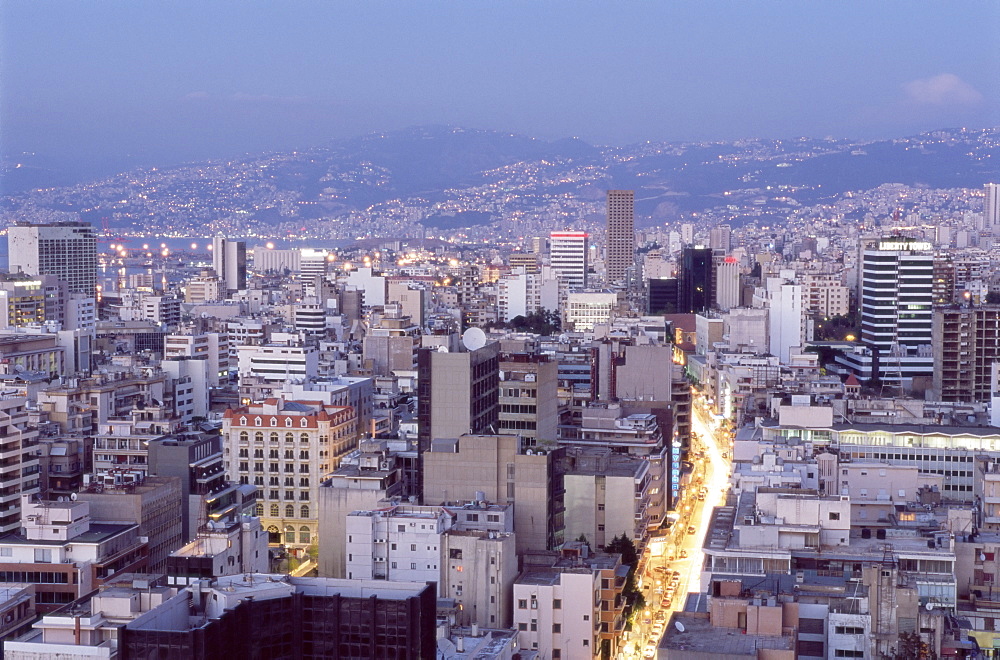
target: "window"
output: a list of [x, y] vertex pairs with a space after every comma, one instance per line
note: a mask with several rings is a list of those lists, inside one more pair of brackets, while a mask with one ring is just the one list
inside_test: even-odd
[[300, 436], [300, 442], [304, 443], [308, 443], [309, 441], [309, 435], [306, 433], [302, 433]]
[[411, 544], [410, 546], [410, 550], [411, 552], [416, 551], [416, 544]]
[[835, 652], [835, 658], [864, 658], [865, 656], [864, 651], [858, 650], [836, 649]]
[[537, 621], [536, 619], [532, 619], [530, 623], [530, 630], [533, 631], [537, 631]]
[[561, 624], [559, 623], [553, 623], [552, 626], [552, 632], [555, 633], [561, 633]]
[[462, 559], [462, 549], [449, 549], [449, 559]]
[[583, 641], [582, 639], [582, 644], [584, 647], [588, 647], [589, 645], [589, 640], [585, 639]]
[[415, 571], [417, 566], [415, 562], [410, 564], [410, 569]]
[[588, 614], [584, 614], [583, 616], [583, 620], [585, 621], [589, 621], [590, 616]]
[[299, 534], [300, 543], [308, 544], [310, 541], [311, 535], [309, 527], [305, 526], [301, 526]]
[[287, 427], [291, 427], [292, 425], [292, 420], [290, 417], [286, 417], [285, 420], [285, 426]]
[[309, 518], [310, 508], [306, 505], [302, 505], [300, 511], [300, 517], [303, 518]]
[[284, 440], [287, 443], [293, 443], [294, 441], [294, 437], [293, 433], [285, 433]]
[[406, 530], [406, 526], [404, 525], [398, 525], [397, 527], [397, 531], [400, 533], [404, 533]]
[[306, 417], [302, 417], [300, 421], [300, 427], [304, 428], [308, 426], [308, 420]]
[[527, 600], [525, 599], [519, 599], [518, 602], [518, 609], [527, 609]]
[[518, 623], [518, 630], [521, 631], [527, 631], [527, 623], [521, 622], [522, 623]]
[[255, 516], [260, 517], [264, 515], [264, 507], [263, 503], [259, 502], [256, 504], [255, 511]]
[[838, 512], [829, 512], [829, 520], [834, 521], [839, 521], [840, 519], [840, 513]]
[[554, 609], [561, 609], [561, 603], [562, 603], [561, 599], [554, 599], [552, 603], [553, 610]]
[[285, 508], [285, 516], [288, 517], [294, 517], [294, 507], [291, 505], [287, 505]]
[[552, 656], [551, 656], [553, 660], [561, 660], [562, 656], [561, 653], [561, 649], [555, 648], [553, 649], [552, 650]]
[[270, 508], [270, 516], [273, 517], [278, 517], [279, 515], [279, 506], [276, 504], [272, 504]]
[[861, 635], [865, 634], [863, 627], [853, 626], [836, 626], [835, 629], [836, 634], [853, 635]]

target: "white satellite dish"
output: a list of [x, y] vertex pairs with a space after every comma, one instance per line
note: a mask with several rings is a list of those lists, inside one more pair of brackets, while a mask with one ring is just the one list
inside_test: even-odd
[[929, 611], [933, 610], [934, 604], [930, 601], [925, 604], [925, 608], [928, 612]]
[[71, 493], [70, 496], [69, 495], [71, 501], [77, 501], [78, 499], [78, 494], [76, 493]]
[[463, 334], [462, 338], [463, 344], [468, 351], [473, 351], [481, 348], [486, 345], [487, 340], [485, 332], [481, 329], [476, 327], [473, 327], [466, 330]]
[[680, 632], [685, 632], [685, 628], [681, 621], [675, 621], [675, 628]]
[[437, 352], [442, 353], [448, 353], [449, 351], [448, 347], [444, 345], [442, 345], [437, 348]]

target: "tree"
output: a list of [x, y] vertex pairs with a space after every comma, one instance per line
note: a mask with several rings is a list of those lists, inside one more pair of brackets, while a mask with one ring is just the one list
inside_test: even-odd
[[938, 660], [938, 656], [929, 645], [922, 641], [918, 633], [914, 632], [903, 632], [898, 635], [898, 642], [895, 650], [892, 654], [880, 653], [881, 660]]

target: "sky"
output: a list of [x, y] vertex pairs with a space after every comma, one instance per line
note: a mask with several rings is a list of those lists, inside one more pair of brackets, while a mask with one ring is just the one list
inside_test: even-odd
[[90, 171], [226, 157], [244, 152], [306, 148], [329, 140], [429, 123], [517, 132], [543, 138], [579, 137], [594, 144], [797, 136], [865, 138], [903, 136], [934, 128], [1000, 126], [1000, 1], [972, 0], [960, 3], [882, 0], [793, 1], [577, 0], [338, 1], [220, 1], [0, 0], [0, 155], [8, 166], [30, 152], [50, 166]]

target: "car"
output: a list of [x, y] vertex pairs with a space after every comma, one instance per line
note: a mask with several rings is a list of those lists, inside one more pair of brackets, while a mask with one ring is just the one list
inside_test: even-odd
[[647, 646], [644, 652], [644, 658], [654, 658], [656, 654], [656, 645]]
[[679, 579], [680, 573], [678, 570], [673, 570], [672, 572], [672, 576]]
[[687, 528], [687, 533], [692, 535], [696, 533], [696, 529], [693, 525], [689, 525]]
[[682, 558], [683, 559], [688, 557], [688, 554], [686, 550], [681, 550], [680, 554], [680, 558]]

